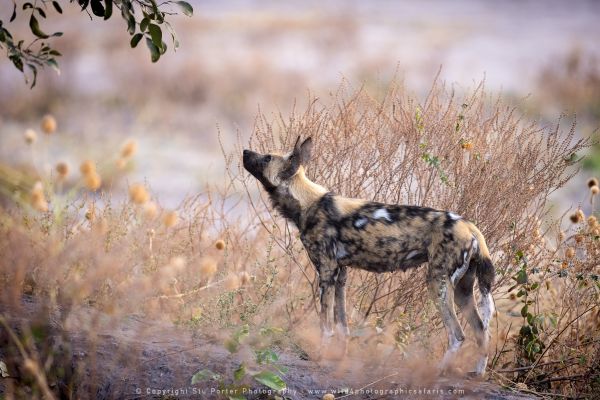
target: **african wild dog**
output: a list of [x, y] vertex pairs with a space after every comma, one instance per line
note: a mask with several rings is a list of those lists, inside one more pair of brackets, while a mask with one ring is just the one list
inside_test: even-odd
[[[338, 196], [306, 178], [304, 167], [311, 157], [312, 139], [308, 138], [301, 145], [299, 137], [292, 151], [285, 155], [269, 154], [263, 155], [245, 149], [243, 153], [243, 166], [263, 185], [276, 209], [299, 228], [301, 240], [318, 273], [321, 297], [321, 326], [323, 338], [334, 336], [334, 322], [345, 343], [349, 334], [345, 303], [345, 286], [348, 266], [379, 273], [412, 268], [428, 262], [427, 280], [428, 288], [444, 323], [449, 339], [449, 345], [441, 364], [442, 372], [463, 343], [465, 336], [455, 313], [454, 302], [461, 309], [475, 333], [480, 352], [475, 374], [481, 375], [485, 372], [489, 337], [488, 326], [494, 310], [491, 289], [495, 273], [484, 238], [474, 224], [453, 213], [417, 206], [391, 205]], [[481, 295], [478, 312], [474, 302], [473, 289], [476, 277]]]

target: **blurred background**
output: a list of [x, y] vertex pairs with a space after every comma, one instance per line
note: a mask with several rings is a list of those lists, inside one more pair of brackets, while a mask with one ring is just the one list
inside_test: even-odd
[[[39, 130], [40, 117], [48, 113], [57, 117], [59, 133], [45, 144], [49, 154], [34, 161], [47, 171], [59, 159], [76, 166], [85, 158], [101, 159], [110, 156], [126, 139], [133, 138], [139, 142], [139, 153], [130, 180], [145, 180], [165, 206], [175, 206], [187, 195], [198, 191], [204, 183], [220, 182], [224, 173], [218, 131], [227, 152], [239, 136], [249, 137], [258, 110], [287, 115], [295, 103], [302, 110], [309, 94], [323, 98], [335, 93], [343, 79], [353, 87], [367, 86], [374, 95], [384, 92], [385, 85], [395, 77], [420, 98], [424, 98], [439, 70], [440, 80], [460, 91], [475, 87], [483, 78], [488, 91], [512, 100], [527, 115], [540, 120], [542, 125], [554, 124], [560, 113], [577, 114], [577, 135], [590, 135], [598, 126], [600, 114], [600, 74], [599, 69], [600, 1], [509, 1], [499, 2], [430, 0], [415, 2], [375, 1], [313, 1], [291, 2], [269, 1], [192, 1], [194, 17], [173, 16], [171, 20], [182, 44], [176, 53], [172, 48], [154, 65], [144, 44], [132, 50], [122, 18], [93, 21], [74, 4], [65, 4], [63, 17], [54, 13], [42, 22], [47, 31], [61, 30], [65, 34], [53, 44], [64, 56], [59, 58], [61, 75], [47, 69], [40, 74], [36, 88], [30, 89], [8, 58], [0, 58], [0, 105], [1, 159], [13, 165], [27, 164], [31, 153], [14, 149], [25, 146], [22, 133], [29, 128]], [[14, 35], [31, 38], [25, 12], [8, 26]], [[9, 20], [13, 4], [5, 0], [0, 6], [0, 18]], [[585, 167], [598, 170], [600, 163], [591, 158]]]

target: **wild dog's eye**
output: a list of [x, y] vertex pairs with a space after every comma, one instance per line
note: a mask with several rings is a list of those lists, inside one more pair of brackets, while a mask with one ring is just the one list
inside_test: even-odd
[[267, 162], [267, 163], [271, 161], [272, 160], [272, 156], [270, 155], [266, 155], [265, 158], [265, 162]]

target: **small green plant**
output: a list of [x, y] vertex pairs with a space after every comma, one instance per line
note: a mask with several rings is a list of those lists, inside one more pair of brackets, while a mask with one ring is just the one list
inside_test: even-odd
[[516, 295], [522, 304], [520, 314], [523, 318], [523, 323], [520, 329], [517, 341], [521, 354], [529, 361], [535, 361], [536, 357], [544, 351], [546, 345], [540, 336], [545, 327], [546, 319], [550, 322], [554, 328], [557, 324], [557, 316], [553, 314], [536, 313], [535, 309], [536, 295], [540, 287], [539, 282], [530, 282], [528, 272], [528, 262], [525, 254], [521, 251], [517, 251], [515, 257], [516, 261], [520, 267], [518, 271], [513, 277], [517, 284], [510, 289], [519, 289]]
[[[279, 364], [279, 356], [272, 344], [273, 337], [284, 332], [280, 328], [264, 327], [259, 330], [257, 343], [267, 343], [253, 348], [255, 358], [251, 364], [242, 361], [233, 372], [232, 379], [227, 379], [219, 374], [207, 369], [200, 370], [192, 376], [191, 383], [195, 384], [204, 381], [213, 381], [218, 383], [220, 392], [225, 394], [231, 400], [237, 400], [246, 399], [245, 395], [252, 388], [247, 381], [253, 380], [277, 392], [286, 389], [287, 385], [282, 376], [287, 372], [287, 368]], [[250, 329], [249, 324], [245, 324], [232, 333], [231, 337], [225, 342], [225, 346], [230, 353], [234, 354], [238, 352], [242, 343], [249, 337]]]
[[427, 147], [428, 147], [427, 143], [420, 143], [419, 148], [423, 151], [421, 157], [426, 163], [435, 169], [438, 173], [442, 182], [446, 185], [450, 185], [449, 177], [448, 176], [441, 166], [441, 161], [439, 157], [433, 155], [427, 151]]

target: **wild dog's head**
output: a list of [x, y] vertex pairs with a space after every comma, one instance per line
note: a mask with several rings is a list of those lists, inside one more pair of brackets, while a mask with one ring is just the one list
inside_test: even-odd
[[312, 139], [309, 137], [300, 144], [300, 137], [298, 137], [292, 151], [286, 155], [270, 154], [261, 154], [248, 150], [243, 150], [243, 164], [245, 169], [262, 183], [264, 187], [269, 193], [281, 186], [287, 186], [292, 177], [296, 174], [301, 166], [306, 164], [310, 159], [312, 148]]

